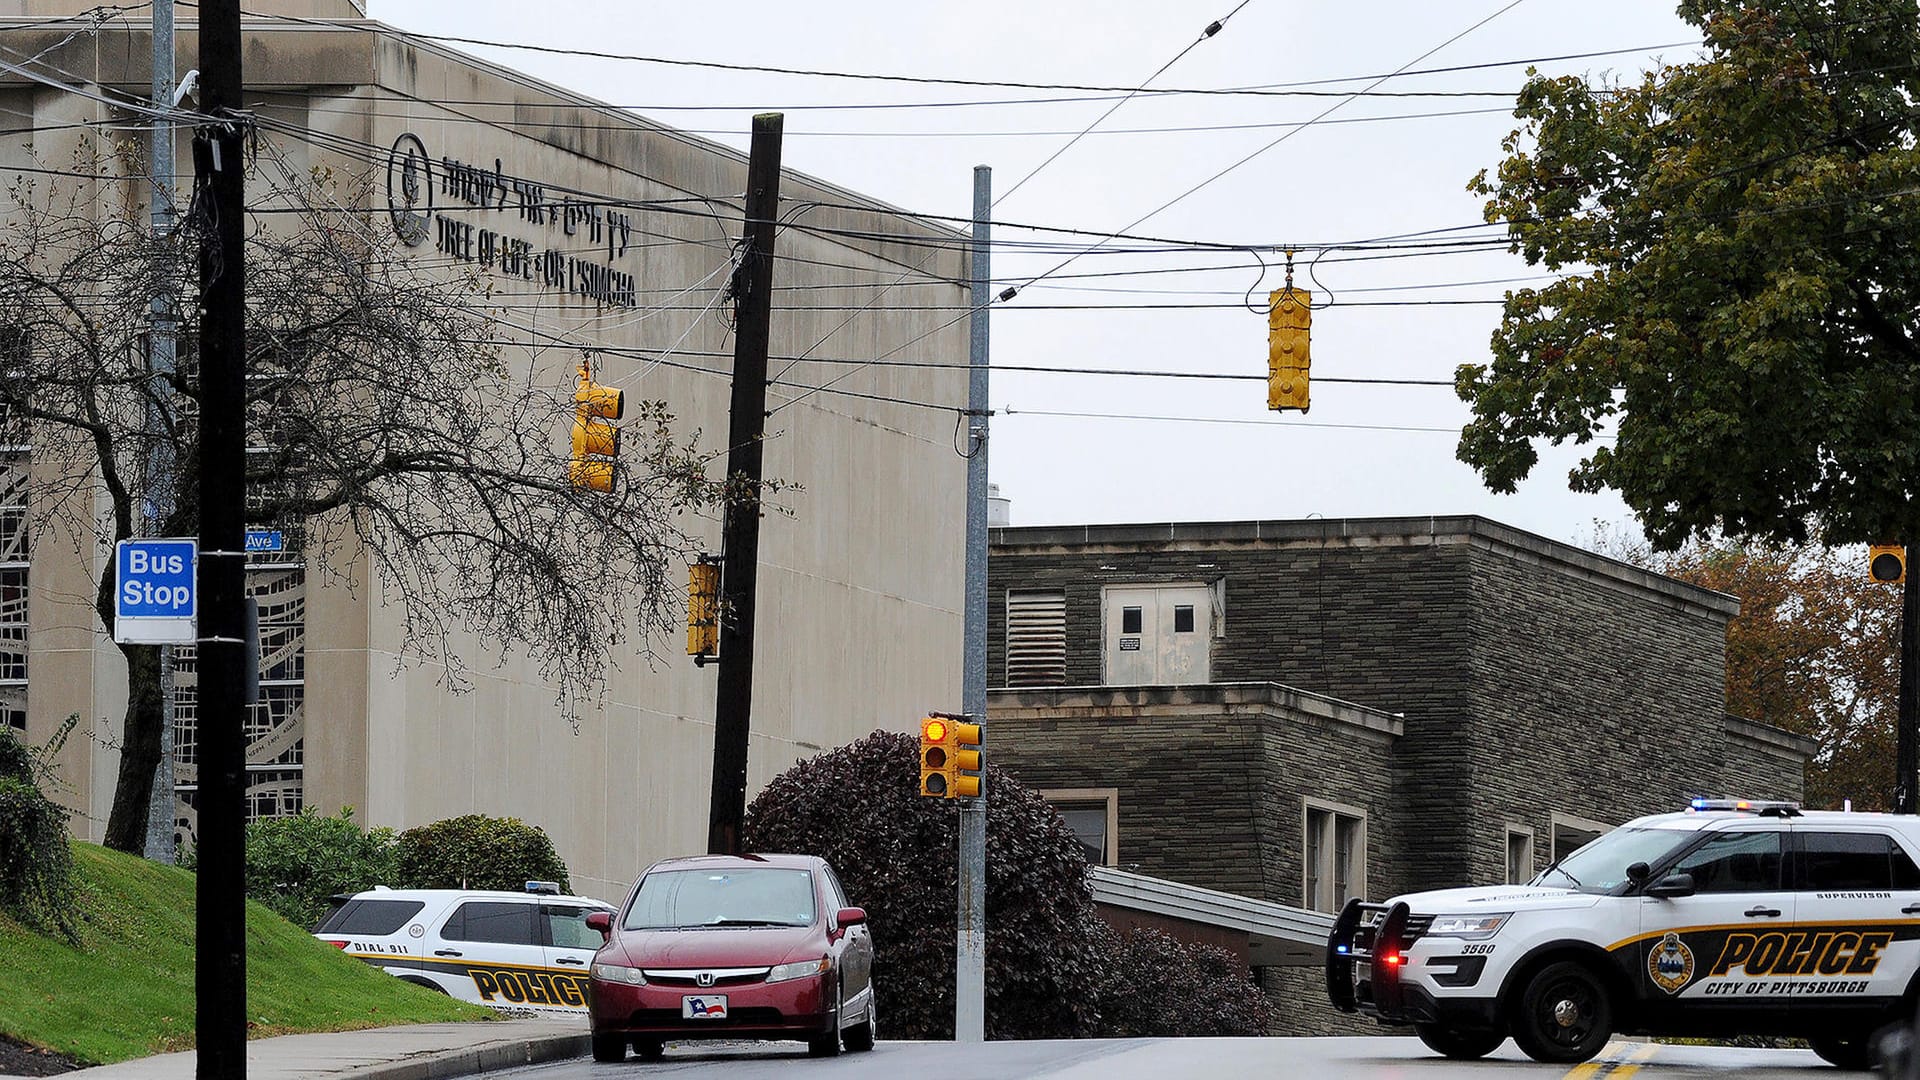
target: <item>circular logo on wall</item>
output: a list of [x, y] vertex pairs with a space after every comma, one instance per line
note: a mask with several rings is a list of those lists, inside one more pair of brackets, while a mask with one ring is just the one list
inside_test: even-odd
[[389, 155], [387, 188], [390, 216], [398, 238], [408, 246], [418, 246], [426, 239], [433, 210], [433, 189], [430, 159], [421, 140], [411, 133], [402, 133], [394, 143]]

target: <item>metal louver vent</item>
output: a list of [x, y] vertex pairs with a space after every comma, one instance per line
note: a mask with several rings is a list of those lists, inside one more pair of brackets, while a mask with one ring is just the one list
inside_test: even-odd
[[1066, 681], [1066, 614], [1064, 593], [1059, 591], [1020, 591], [1007, 594], [1006, 684], [1012, 686], [1063, 685]]

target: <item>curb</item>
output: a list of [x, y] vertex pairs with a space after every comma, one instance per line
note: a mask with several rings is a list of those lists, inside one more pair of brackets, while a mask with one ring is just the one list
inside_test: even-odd
[[470, 1048], [417, 1055], [409, 1058], [336, 1074], [342, 1080], [442, 1080], [446, 1078], [463, 1077], [582, 1057], [590, 1051], [590, 1035], [582, 1033], [518, 1039]]

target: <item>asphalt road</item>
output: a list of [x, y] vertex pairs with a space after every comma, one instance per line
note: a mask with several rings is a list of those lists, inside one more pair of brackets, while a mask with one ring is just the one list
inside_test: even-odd
[[1509, 1042], [1484, 1061], [1465, 1063], [1438, 1058], [1412, 1038], [1368, 1037], [1312, 1039], [1181, 1039], [997, 1042], [965, 1047], [949, 1043], [881, 1042], [873, 1052], [815, 1060], [799, 1044], [683, 1044], [670, 1047], [664, 1060], [648, 1064], [633, 1057], [618, 1065], [579, 1060], [497, 1074], [517, 1080], [606, 1080], [666, 1074], [680, 1080], [723, 1076], [731, 1080], [844, 1080], [1020, 1080], [1158, 1080], [1187, 1077], [1215, 1080], [1270, 1077], [1300, 1080], [1432, 1080], [1492, 1076], [1588, 1080], [1741, 1078], [1745, 1080], [1814, 1080], [1871, 1074], [1838, 1072], [1805, 1050], [1755, 1050], [1671, 1045], [1618, 1040], [1592, 1062], [1569, 1068], [1530, 1062]]

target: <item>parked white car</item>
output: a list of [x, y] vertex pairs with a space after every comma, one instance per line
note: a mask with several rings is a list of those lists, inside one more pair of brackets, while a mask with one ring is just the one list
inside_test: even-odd
[[528, 882], [525, 892], [470, 890], [399, 890], [382, 887], [334, 899], [341, 903], [318, 925], [314, 936], [398, 977], [466, 1001], [506, 1009], [585, 1015], [590, 965], [604, 938], [585, 924], [589, 914], [612, 911], [609, 905], [590, 898], [559, 894], [556, 883]]

